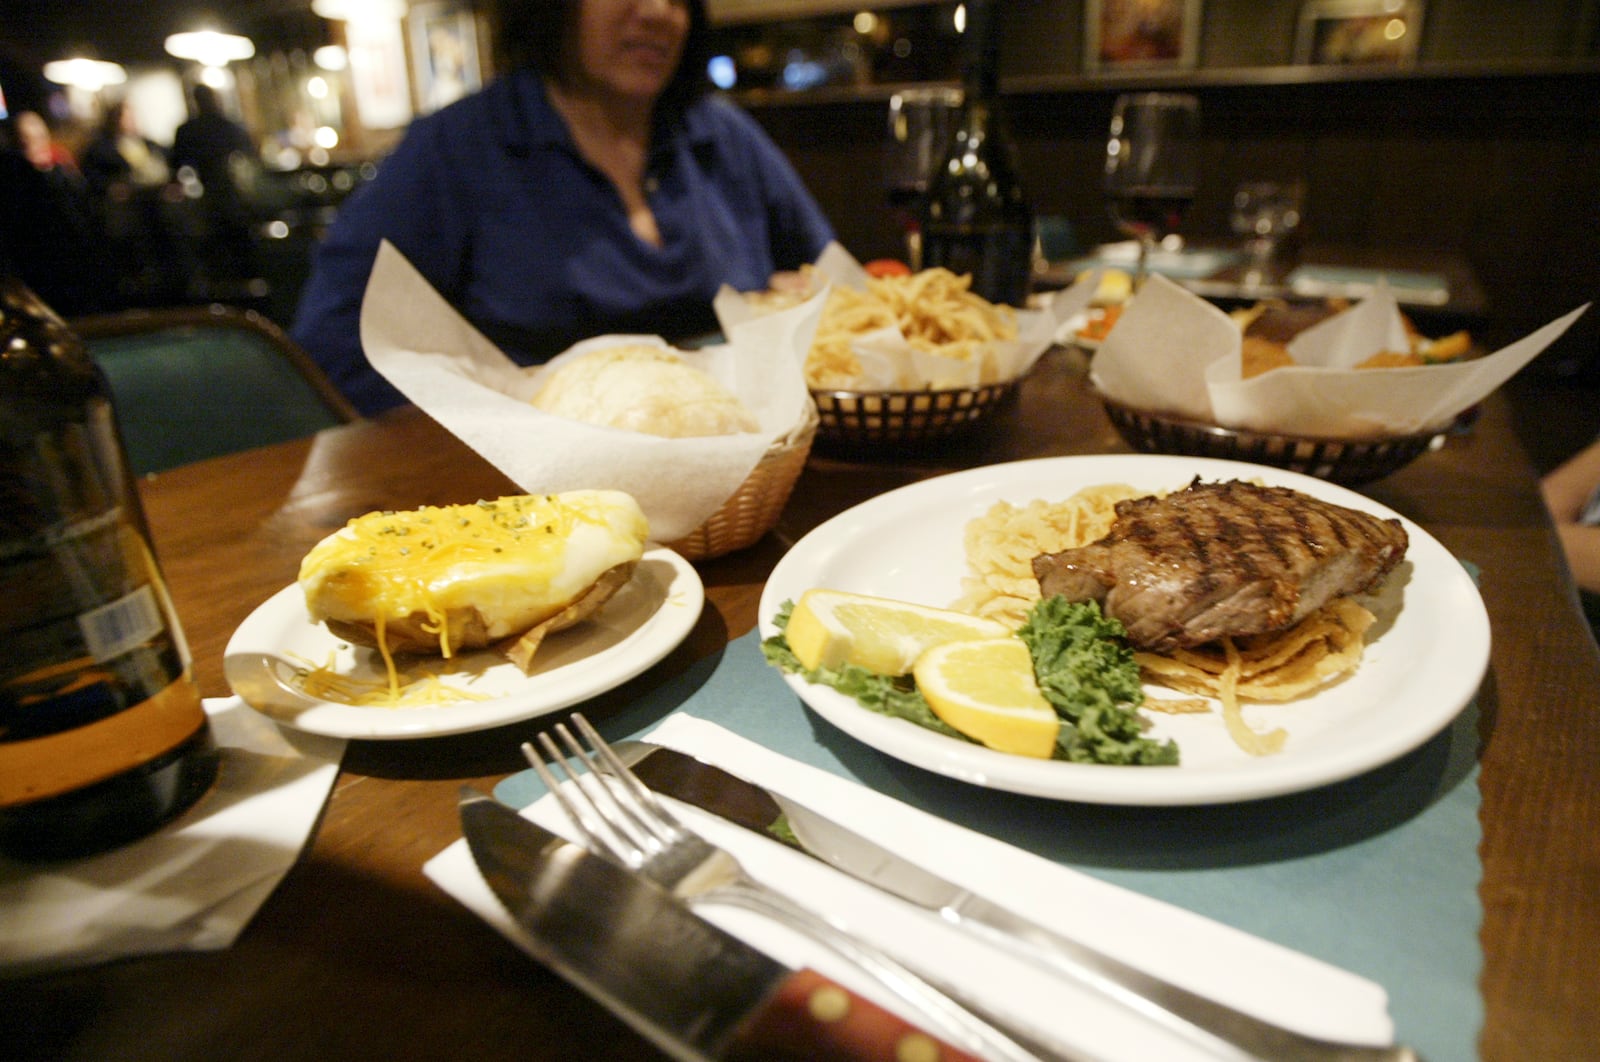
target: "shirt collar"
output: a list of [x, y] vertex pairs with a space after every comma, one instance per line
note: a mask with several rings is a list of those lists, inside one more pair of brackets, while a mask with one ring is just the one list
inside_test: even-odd
[[524, 68], [505, 75], [502, 91], [495, 94], [494, 119], [500, 139], [510, 153], [517, 155], [527, 155], [537, 148], [572, 145], [572, 140], [564, 123], [548, 101], [542, 80], [532, 68]]

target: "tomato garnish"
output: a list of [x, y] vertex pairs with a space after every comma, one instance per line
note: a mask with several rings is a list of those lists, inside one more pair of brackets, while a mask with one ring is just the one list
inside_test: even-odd
[[900, 276], [910, 276], [912, 271], [905, 263], [895, 259], [881, 258], [866, 262], [863, 267], [870, 276], [877, 277]]

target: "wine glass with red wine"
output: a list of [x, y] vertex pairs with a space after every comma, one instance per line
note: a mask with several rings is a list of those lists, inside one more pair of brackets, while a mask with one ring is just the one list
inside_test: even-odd
[[1177, 232], [1194, 196], [1198, 177], [1200, 108], [1196, 96], [1179, 93], [1148, 92], [1119, 95], [1114, 107], [1107, 144], [1104, 188], [1112, 219], [1119, 230], [1137, 240], [1139, 250], [1133, 290], [1137, 291], [1147, 275], [1150, 252], [1162, 239]]

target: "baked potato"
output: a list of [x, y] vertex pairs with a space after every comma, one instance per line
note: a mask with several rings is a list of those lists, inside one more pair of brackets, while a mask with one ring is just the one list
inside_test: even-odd
[[549, 495], [517, 495], [471, 504], [365, 514], [322, 540], [304, 557], [298, 577], [310, 617], [341, 638], [391, 654], [451, 656], [463, 650], [497, 647], [526, 671], [543, 636], [586, 619], [630, 579], [648, 539], [648, 522], [634, 497], [619, 491], [574, 491]]

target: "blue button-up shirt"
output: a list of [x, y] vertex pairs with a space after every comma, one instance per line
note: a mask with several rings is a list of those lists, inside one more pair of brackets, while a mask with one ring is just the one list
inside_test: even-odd
[[830, 225], [787, 160], [751, 117], [720, 97], [706, 97], [654, 134], [644, 188], [662, 238], [659, 248], [637, 238], [615, 186], [580, 155], [564, 122], [549, 104], [538, 75], [524, 70], [494, 81], [481, 92], [414, 123], [372, 181], [346, 201], [328, 235], [317, 248], [291, 333], [360, 410], [369, 415], [405, 401], [370, 365], [360, 349], [358, 322], [362, 295], [381, 239], [387, 239], [477, 328], [521, 365], [542, 362], [580, 339], [607, 333], [658, 334], [675, 341], [716, 330], [711, 298], [723, 283], [742, 291], [763, 289], [772, 273], [812, 261], [833, 236]]

